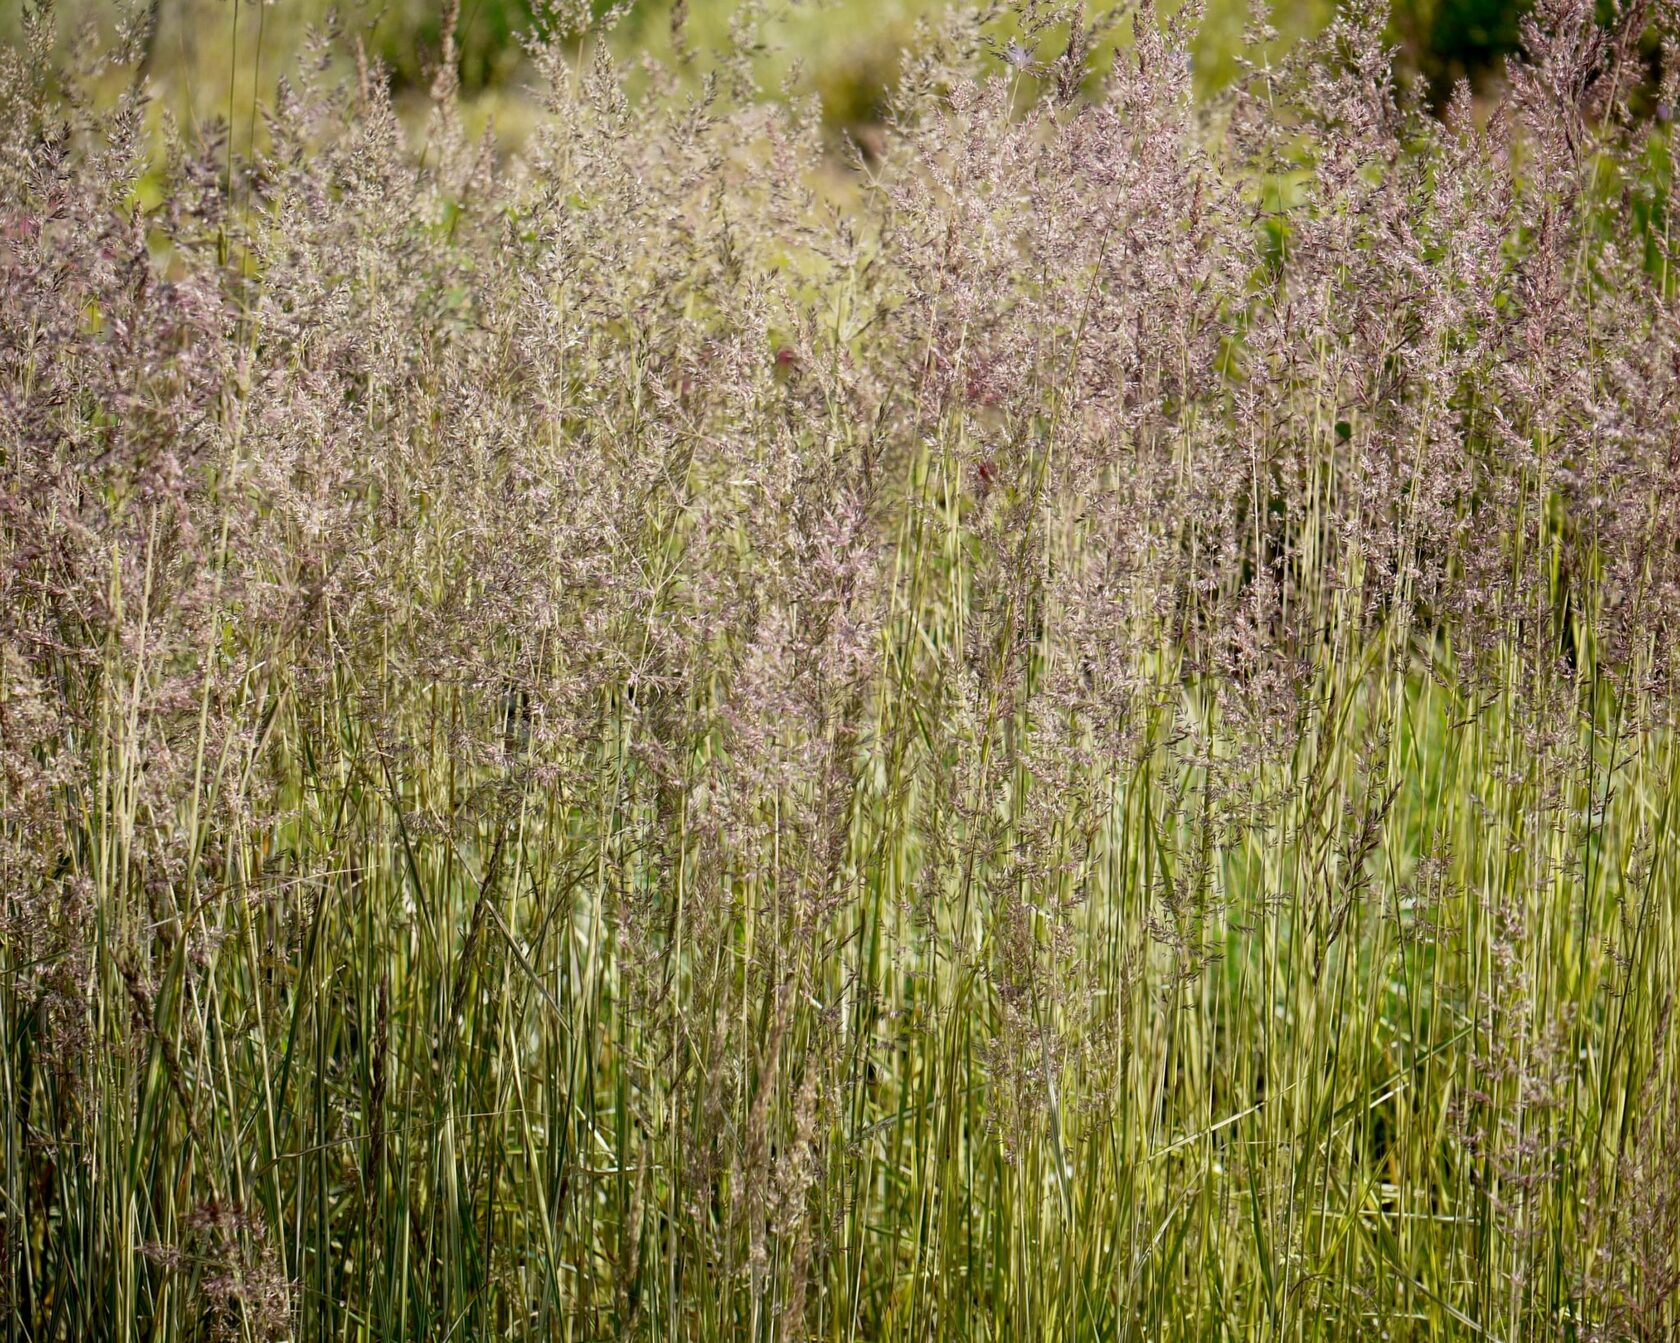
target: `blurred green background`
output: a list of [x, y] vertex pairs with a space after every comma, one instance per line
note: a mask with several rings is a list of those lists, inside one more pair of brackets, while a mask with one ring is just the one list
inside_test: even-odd
[[[88, 23], [114, 31], [126, 10], [154, 20], [147, 69], [161, 102], [192, 118], [227, 117], [239, 136], [255, 97], [267, 96], [276, 78], [295, 66], [306, 32], [331, 21], [387, 67], [399, 96], [421, 97], [440, 49], [443, 0], [56, 0], [60, 41], [66, 48], [77, 28]], [[877, 118], [901, 51], [914, 41], [917, 20], [951, 0], [752, 0], [765, 16], [763, 72], [772, 87], [797, 66], [792, 87], [819, 95], [827, 122], [836, 130], [862, 128]], [[1481, 85], [1497, 76], [1501, 60], [1516, 45], [1524, 0], [1391, 0], [1391, 31], [1408, 69], [1426, 77], [1439, 97], [1461, 76]], [[516, 135], [531, 111], [524, 105], [527, 80], [518, 36], [540, 17], [546, 0], [462, 0], [458, 37], [461, 86], [481, 118], [493, 115], [503, 131]], [[1249, 0], [1208, 0], [1198, 51], [1198, 80], [1210, 88], [1226, 78], [1247, 17]], [[636, 0], [612, 39], [624, 57], [672, 55], [672, 0]], [[743, 0], [687, 0], [684, 35], [702, 67], [708, 52], [723, 46]], [[1270, 17], [1285, 42], [1326, 21], [1336, 0], [1277, 0]], [[16, 38], [25, 9], [39, 0], [0, 0], [0, 38]]]

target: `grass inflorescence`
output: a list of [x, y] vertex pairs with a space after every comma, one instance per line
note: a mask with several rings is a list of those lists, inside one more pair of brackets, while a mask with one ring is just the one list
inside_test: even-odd
[[1680, 652], [1680, 314], [1670, 256], [1674, 6], [1542, 0], [1500, 99], [1431, 116], [1396, 79], [1369, 6], [1204, 103], [1191, 96], [1192, 15], [1132, 14], [1118, 51], [1081, 7], [940, 19], [901, 70], [890, 126], [839, 192], [816, 109], [756, 97], [750, 29], [698, 91], [654, 70], [633, 100], [603, 41], [534, 43], [545, 113], [516, 158], [464, 133], [447, 62], [419, 138], [396, 116], [376, 61], [339, 84], [324, 56], [284, 84], [247, 156], [218, 136], [147, 130], [143, 80], [102, 104], [131, 47], [55, 74], [45, 31], [0, 58], [0, 1304], [11, 1339], [1671, 1339], [1680, 1327], [1680, 1064], [1671, 1031], [1680, 942], [1676, 652]]

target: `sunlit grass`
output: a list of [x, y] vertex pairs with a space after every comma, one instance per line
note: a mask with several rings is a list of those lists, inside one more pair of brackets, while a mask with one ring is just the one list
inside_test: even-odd
[[[1680, 1079], [1669, 1025], [1680, 950], [1674, 660], [1680, 557], [1666, 129], [1593, 99], [1628, 74], [1632, 44], [1592, 43], [1579, 5], [1562, 7], [1498, 118], [1443, 126], [1396, 94], [1374, 26], [1344, 23], [1295, 66], [1263, 63], [1210, 110], [1196, 94], [1187, 32], [1143, 24], [1121, 60], [1055, 65], [1070, 27], [947, 28], [904, 73], [900, 116], [834, 203], [832, 132], [743, 87], [710, 99], [633, 97], [603, 48], [540, 50], [521, 144], [490, 147], [445, 80], [407, 115], [350, 54], [276, 103], [255, 159], [214, 139], [161, 146], [138, 103], [62, 102], [15, 53], [0, 74], [0, 1037], [0, 1299], [11, 1339], [1666, 1339], [1680, 1324]], [[1000, 67], [999, 40], [1024, 31], [1037, 45]]]

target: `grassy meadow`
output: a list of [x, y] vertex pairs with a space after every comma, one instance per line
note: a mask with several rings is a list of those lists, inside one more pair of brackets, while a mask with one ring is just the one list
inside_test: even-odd
[[[262, 109], [273, 102], [277, 86], [320, 52], [341, 78], [354, 67], [357, 49], [381, 70], [398, 112], [413, 132], [423, 125], [449, 7], [445, 0], [107, 0], [53, 0], [56, 34], [48, 60], [64, 65], [81, 31], [90, 27], [107, 46], [126, 28], [136, 32], [136, 56], [104, 80], [106, 97], [141, 73], [147, 84], [151, 125], [167, 111], [200, 134], [220, 119], [240, 153], [267, 142]], [[918, 25], [940, 19], [951, 0], [717, 0], [632, 0], [603, 35], [633, 96], [645, 97], [656, 80], [646, 63], [654, 62], [687, 91], [739, 55], [745, 55], [760, 97], [815, 97], [832, 139], [873, 134], [885, 114], [905, 51], [919, 45]], [[576, 43], [577, 32], [609, 7], [604, 0], [459, 0], [452, 39], [460, 115], [474, 135], [492, 127], [504, 151], [517, 151], [541, 116], [542, 76], [525, 45], [538, 34]], [[1233, 78], [1247, 20], [1244, 0], [1208, 0], [1194, 24], [1195, 85], [1205, 95]], [[1389, 24], [1407, 67], [1429, 64], [1428, 38], [1445, 14], [1503, 0], [1396, 0]], [[1299, 0], [1276, 13], [1277, 46], [1317, 30], [1330, 16], [1329, 0]], [[0, 8], [0, 40], [19, 45], [30, 0]], [[1130, 34], [1123, 24], [1094, 53], [1103, 58]], [[1001, 8], [991, 26], [1000, 35], [1016, 31], [1011, 14]], [[1065, 19], [1049, 26], [1065, 38]], [[756, 31], [735, 30], [744, 18]]]
[[1680, 1060], [1671, 1029], [1680, 956], [1680, 299], [1671, 262], [1670, 122], [1680, 79], [1680, 8], [1541, 0], [1499, 88], [1435, 112], [1396, 67], [1384, 10], [1358, 4], [1295, 44], [1251, 26], [1220, 89], [1197, 86], [1198, 11], [1041, 4], [923, 14], [865, 142], [845, 145], [813, 86], [766, 97], [766, 29], [694, 30], [661, 16], [662, 51], [574, 5], [520, 58], [531, 92], [516, 146], [485, 132], [462, 52], [471, 1], [441, 10], [432, 62], [406, 94], [351, 27], [304, 41], [227, 127], [160, 94], [147, 10], [84, 40], [27, 16], [0, 55], [0, 1330], [7, 1340], [1317, 1340], [1666, 1340], [1680, 1337]]

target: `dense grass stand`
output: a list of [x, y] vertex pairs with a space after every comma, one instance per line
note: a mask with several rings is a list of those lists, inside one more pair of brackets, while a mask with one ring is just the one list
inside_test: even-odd
[[375, 63], [321, 61], [292, 75], [241, 155], [219, 133], [150, 128], [126, 51], [55, 73], [47, 37], [0, 57], [0, 1310], [6, 1339], [1659, 1340], [1680, 1331], [1680, 1072], [1671, 1032], [1680, 943], [1675, 657], [1680, 634], [1680, 332], [1669, 252], [1673, 6], [1632, 7], [1600, 27], [1587, 0], [1544, 0], [1500, 99], [1429, 116], [1392, 78], [1376, 15], [1360, 10], [1203, 104], [1189, 89], [1188, 24], [1139, 11], [1116, 49], [1081, 8], [989, 26], [957, 14], [921, 33], [873, 158], [837, 170], [814, 111], [756, 98], [749, 31], [693, 93], [657, 74], [634, 103], [603, 42], [538, 44], [544, 115], [517, 158], [466, 134], [447, 66], [423, 129], [404, 128]]

